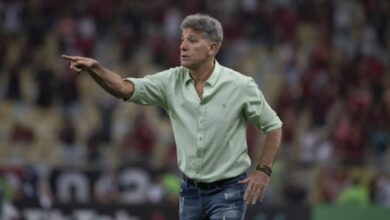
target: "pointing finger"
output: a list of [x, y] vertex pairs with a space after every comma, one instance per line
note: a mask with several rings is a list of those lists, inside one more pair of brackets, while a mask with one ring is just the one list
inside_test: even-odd
[[77, 59], [78, 58], [74, 56], [62, 55], [61, 57], [66, 60], [72, 61], [76, 61]]

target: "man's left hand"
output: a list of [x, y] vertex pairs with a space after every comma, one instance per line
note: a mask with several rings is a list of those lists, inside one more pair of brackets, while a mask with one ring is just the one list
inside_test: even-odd
[[259, 201], [261, 202], [263, 200], [266, 188], [270, 180], [270, 178], [268, 175], [261, 171], [254, 171], [251, 175], [243, 180], [239, 181], [239, 183], [247, 184], [247, 188], [244, 195], [244, 200], [245, 200], [247, 204], [256, 204], [258, 200]]

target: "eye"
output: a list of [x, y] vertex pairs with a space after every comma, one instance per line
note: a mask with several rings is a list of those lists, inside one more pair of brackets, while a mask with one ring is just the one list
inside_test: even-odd
[[188, 38], [189, 42], [193, 43], [197, 42], [197, 39], [195, 38], [189, 38], [189, 40]]

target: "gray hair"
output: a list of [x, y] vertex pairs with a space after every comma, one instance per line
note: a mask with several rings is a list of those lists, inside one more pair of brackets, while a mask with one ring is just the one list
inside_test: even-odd
[[216, 19], [208, 15], [202, 14], [192, 14], [194, 15], [189, 15], [185, 17], [181, 24], [181, 29], [185, 29], [189, 28], [195, 31], [202, 33], [203, 37], [204, 37], [209, 40], [217, 43], [217, 47], [220, 48], [223, 38], [223, 32], [221, 23]]

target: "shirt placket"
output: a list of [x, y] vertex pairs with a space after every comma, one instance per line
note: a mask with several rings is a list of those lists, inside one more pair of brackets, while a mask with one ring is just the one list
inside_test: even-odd
[[202, 164], [204, 153], [205, 145], [204, 147], [205, 131], [205, 125], [204, 127], [205, 119], [205, 104], [201, 102], [200, 101], [199, 108], [199, 115], [197, 123], [198, 124], [197, 141], [197, 149], [196, 153], [197, 157], [198, 165], [196, 168], [196, 173], [199, 177], [202, 169]]

